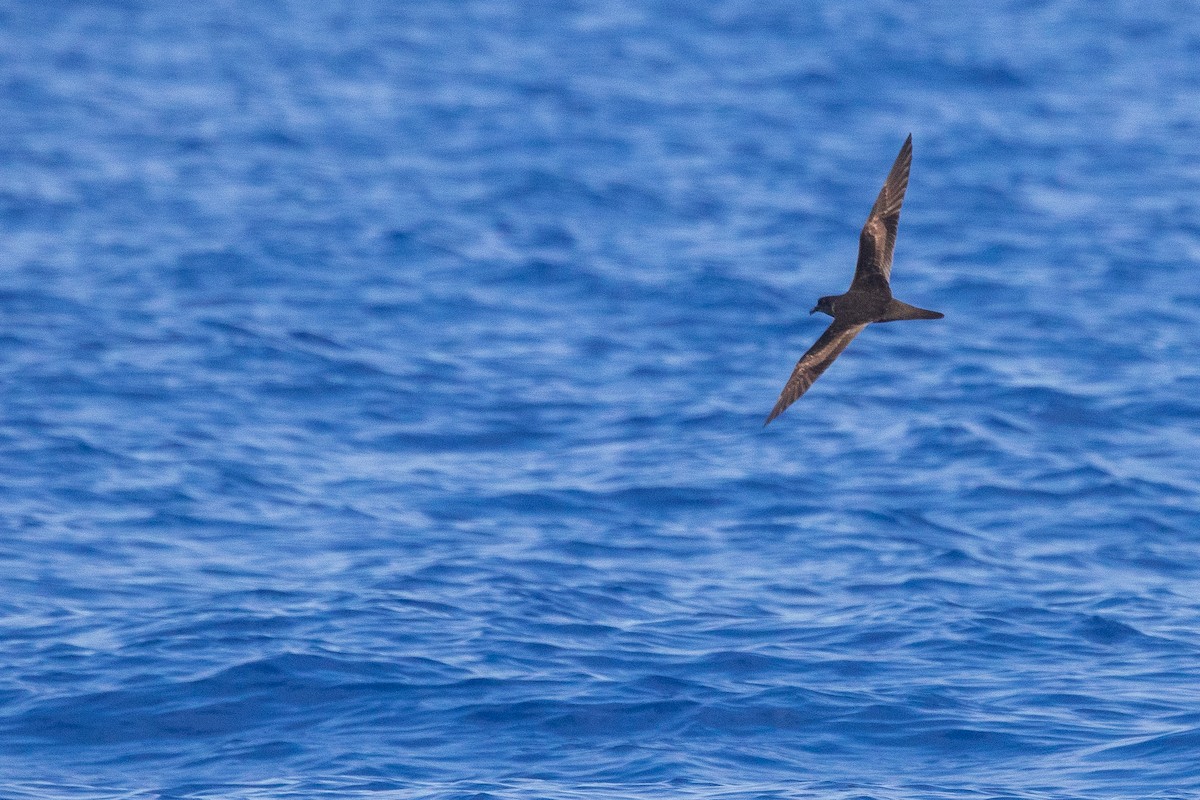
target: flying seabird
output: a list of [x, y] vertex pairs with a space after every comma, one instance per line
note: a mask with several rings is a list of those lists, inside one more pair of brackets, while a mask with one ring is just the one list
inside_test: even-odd
[[945, 317], [941, 313], [914, 307], [893, 298], [889, 281], [901, 207], [907, 186], [912, 156], [912, 138], [910, 134], [901, 148], [862, 230], [856, 270], [849, 290], [842, 295], [821, 297], [810, 313], [820, 311], [833, 317], [834, 321], [798, 362], [779, 398], [764, 424], [768, 424], [803, 394], [842, 352], [854, 338], [871, 323], [921, 319], [939, 319]]

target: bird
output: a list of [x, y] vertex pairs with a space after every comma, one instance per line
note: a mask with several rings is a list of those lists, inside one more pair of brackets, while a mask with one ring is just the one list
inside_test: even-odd
[[821, 297], [810, 313], [822, 312], [832, 317], [834, 321], [797, 363], [778, 400], [764, 423], [764, 428], [808, 390], [813, 383], [845, 349], [869, 324], [902, 320], [941, 319], [945, 314], [916, 307], [895, 299], [892, 295], [890, 278], [900, 213], [908, 182], [912, 157], [912, 137], [909, 133], [882, 187], [861, 232], [857, 265], [849, 290], [840, 295]]

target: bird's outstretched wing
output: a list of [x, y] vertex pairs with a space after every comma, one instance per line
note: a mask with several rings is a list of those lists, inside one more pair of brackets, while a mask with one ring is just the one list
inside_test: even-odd
[[866, 324], [845, 325], [835, 321], [799, 360], [774, 407], [764, 423], [767, 425], [803, 394], [866, 326]]
[[892, 167], [861, 232], [858, 259], [851, 290], [887, 291], [890, 295], [889, 282], [901, 208], [908, 182], [912, 156], [912, 138], [910, 133], [901, 149]]

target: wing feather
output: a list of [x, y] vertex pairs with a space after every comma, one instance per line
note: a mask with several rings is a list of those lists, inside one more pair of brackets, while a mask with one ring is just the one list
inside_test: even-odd
[[841, 324], [835, 321], [803, 356], [796, 365], [777, 402], [763, 425], [768, 424], [808, 390], [815, 381], [844, 350], [853, 339], [865, 328], [867, 324], [847, 325]]
[[901, 149], [890, 171], [861, 232], [858, 259], [851, 290], [878, 290], [883, 287], [890, 294], [889, 282], [901, 208], [908, 183], [912, 156], [912, 138], [910, 133]]

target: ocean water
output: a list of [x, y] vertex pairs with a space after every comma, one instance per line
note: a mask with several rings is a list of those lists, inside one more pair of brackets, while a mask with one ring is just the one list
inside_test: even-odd
[[[1191, 2], [691, 2], [80, 2], [0, 4], [0, 798], [840, 798], [844, 800], [1186, 798], [1200, 795], [1200, 23]], [[807, 309], [849, 284], [861, 223], [907, 133], [916, 147], [892, 280], [897, 297], [947, 315], [945, 320], [870, 327], [786, 415], [761, 427], [792, 367], [828, 321]]]

